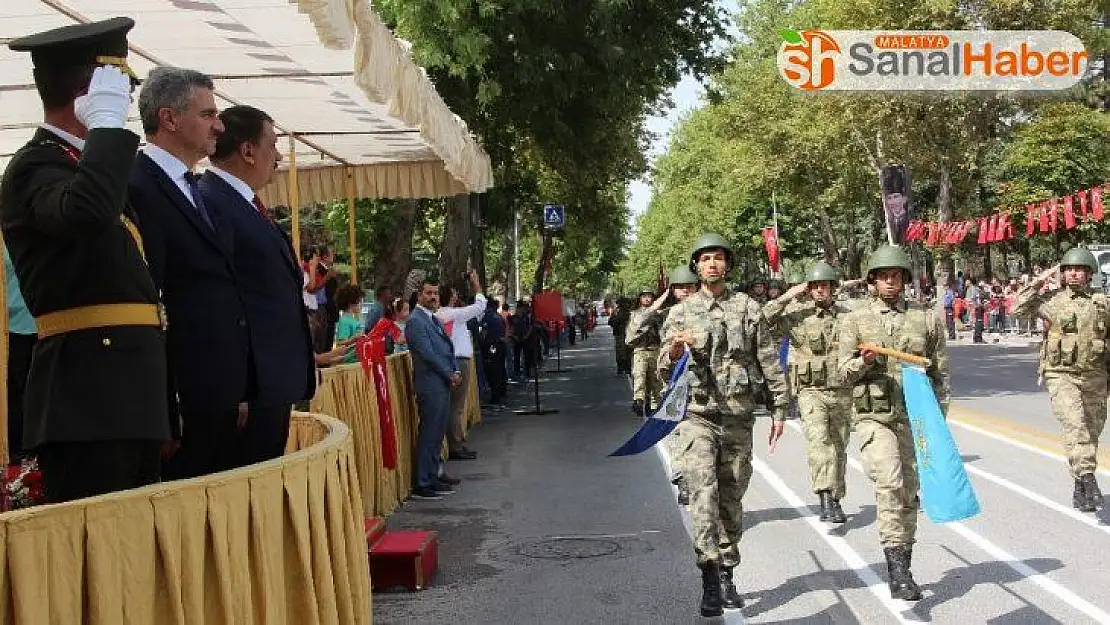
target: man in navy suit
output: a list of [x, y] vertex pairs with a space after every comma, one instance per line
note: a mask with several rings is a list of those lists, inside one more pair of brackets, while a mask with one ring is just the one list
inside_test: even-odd
[[160, 66], [151, 71], [139, 94], [139, 112], [148, 143], [136, 158], [129, 186], [130, 200], [136, 210], [146, 255], [155, 285], [161, 292], [166, 310], [169, 372], [178, 394], [182, 432], [180, 447], [163, 468], [167, 479], [195, 477], [235, 466], [230, 442], [243, 421], [248, 393], [250, 343], [245, 312], [234, 269], [230, 226], [222, 222], [219, 214], [205, 205], [192, 170], [199, 161], [213, 153], [218, 135], [223, 131], [213, 93], [214, 85], [209, 77], [193, 70]]
[[315, 368], [310, 331], [303, 306], [302, 275], [289, 238], [270, 218], [266, 208], [255, 193], [271, 181], [280, 158], [272, 117], [251, 106], [233, 106], [219, 113], [224, 129], [210, 158], [212, 165], [200, 180], [202, 196], [210, 211], [217, 213], [222, 227], [227, 227], [231, 237], [233, 266], [245, 307], [250, 343], [250, 370], [252, 374], [246, 399], [249, 406], [248, 418], [238, 437], [239, 463], [244, 465], [277, 457], [283, 453], [287, 437], [292, 404], [312, 397], [315, 390]]
[[424, 279], [417, 295], [418, 306], [412, 311], [405, 327], [405, 334], [413, 364], [413, 376], [420, 418], [418, 429], [413, 497], [425, 499], [439, 499], [441, 494], [449, 494], [455, 491], [439, 478], [442, 460], [441, 449], [451, 409], [451, 390], [462, 383], [463, 377], [457, 366], [452, 342], [441, 323], [433, 314], [439, 307], [438, 284], [434, 280]]

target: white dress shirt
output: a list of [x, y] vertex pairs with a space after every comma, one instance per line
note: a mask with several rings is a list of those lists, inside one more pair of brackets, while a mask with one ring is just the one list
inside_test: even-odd
[[213, 165], [209, 165], [207, 169], [225, 181], [249, 203], [253, 206], [256, 195], [255, 191], [245, 182], [234, 175], [227, 172]]
[[143, 149], [144, 153], [155, 162], [179, 189], [187, 200], [195, 206], [195, 202], [184, 175], [191, 170], [175, 156], [158, 146], [148, 142]]
[[47, 123], [43, 123], [39, 126], [55, 134], [69, 143], [79, 151], [84, 151], [86, 141], [79, 138], [74, 135], [51, 124]]
[[487, 300], [482, 293], [476, 293], [474, 304], [464, 307], [440, 307], [435, 314], [445, 325], [451, 321], [450, 335], [454, 348], [456, 358], [474, 358], [474, 349], [472, 339], [466, 324], [469, 320], [478, 318], [485, 312]]

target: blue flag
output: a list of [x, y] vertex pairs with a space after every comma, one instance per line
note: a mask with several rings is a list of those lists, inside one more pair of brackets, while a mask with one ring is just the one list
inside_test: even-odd
[[686, 351], [675, 366], [658, 409], [646, 419], [638, 431], [618, 449], [609, 456], [624, 456], [638, 454], [649, 449], [673, 431], [680, 421], [685, 417], [690, 391], [690, 375], [688, 371], [689, 351]]
[[779, 359], [781, 368], [785, 372], [787, 371], [787, 367], [790, 344], [790, 337], [785, 337], [782, 341], [779, 351]]
[[980, 506], [968, 477], [959, 451], [944, 418], [929, 379], [923, 368], [902, 364], [903, 391], [913, 437], [923, 506], [929, 519], [936, 523], [952, 522], [970, 518], [980, 513]]

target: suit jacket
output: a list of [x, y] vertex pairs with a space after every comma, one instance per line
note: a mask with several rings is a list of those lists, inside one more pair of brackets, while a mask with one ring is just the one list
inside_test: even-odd
[[409, 350], [413, 354], [414, 384], [429, 390], [437, 388], [439, 384], [449, 387], [451, 375], [458, 370], [452, 342], [441, 324], [423, 309], [413, 310], [405, 327], [405, 334]]
[[151, 158], [141, 152], [136, 159], [129, 186], [131, 202], [136, 208], [154, 283], [162, 294], [168, 321], [168, 343], [169, 365], [180, 403], [182, 417], [214, 415], [232, 411], [247, 398], [250, 375], [250, 344], [245, 311], [232, 261], [233, 257], [231, 227], [223, 223], [216, 211], [208, 210], [216, 229], [209, 227], [177, 186]]
[[252, 365], [256, 374], [256, 384], [247, 401], [269, 406], [288, 405], [314, 396], [316, 381], [312, 342], [302, 296], [303, 277], [288, 236], [268, 218], [264, 216], [236, 190], [216, 174], [207, 171], [201, 179], [200, 187], [210, 214], [215, 212], [232, 237], [232, 260], [246, 312], [251, 348]]
[[[90, 132], [82, 155], [54, 133], [42, 129], [11, 159], [0, 182], [0, 219], [24, 298], [33, 316], [93, 304], [122, 303], [158, 304], [158, 294], [140, 250], [123, 219], [135, 219], [127, 200], [127, 182], [140, 138], [124, 129], [95, 129]], [[37, 341], [26, 389], [24, 441], [28, 449], [51, 442], [135, 439], [166, 440], [172, 435], [169, 414], [164, 331], [157, 327], [111, 327], [70, 332]]]

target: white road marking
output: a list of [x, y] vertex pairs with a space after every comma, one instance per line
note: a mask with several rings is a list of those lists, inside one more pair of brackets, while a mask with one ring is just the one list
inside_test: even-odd
[[[993, 439], [1051, 459], [1060, 460], [1066, 463], [1067, 459], [1064, 455], [1044, 450], [1003, 435], [981, 428], [977, 426], [953, 420], [948, 422], [959, 427], [982, 435]], [[1110, 476], [1110, 470], [1099, 468], [1096, 472], [1106, 476]]]

